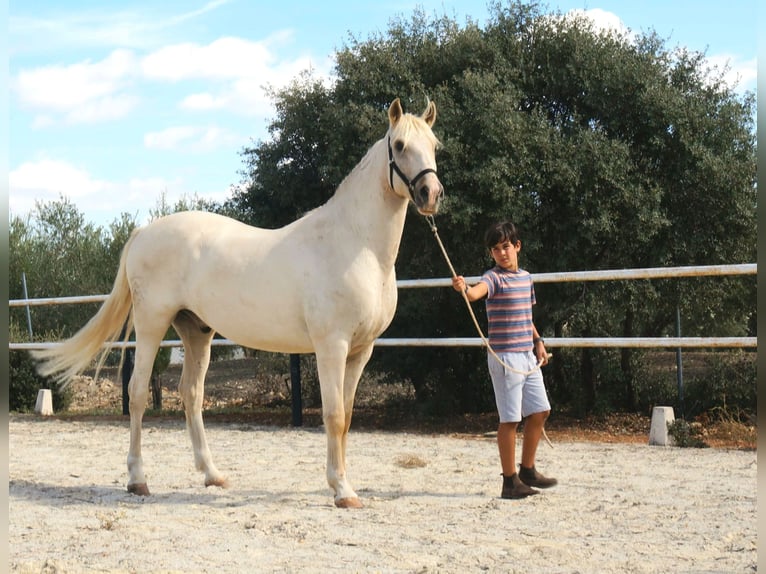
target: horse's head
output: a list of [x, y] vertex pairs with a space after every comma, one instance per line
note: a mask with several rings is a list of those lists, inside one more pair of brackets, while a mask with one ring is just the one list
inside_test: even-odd
[[388, 111], [390, 126], [387, 138], [389, 166], [389, 183], [394, 192], [403, 197], [410, 197], [421, 215], [433, 215], [437, 213], [444, 189], [436, 174], [435, 152], [439, 142], [431, 130], [436, 118], [436, 105], [429, 101], [427, 108], [420, 117], [404, 114], [398, 97], [390, 106]]

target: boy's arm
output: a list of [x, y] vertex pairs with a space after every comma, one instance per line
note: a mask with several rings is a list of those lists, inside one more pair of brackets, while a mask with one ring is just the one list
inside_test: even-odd
[[470, 287], [467, 285], [463, 276], [455, 276], [452, 280], [453, 288], [459, 292], [465, 292], [467, 299], [471, 302], [481, 299], [487, 296], [488, 292], [488, 286], [482, 281]]
[[545, 348], [544, 341], [537, 330], [534, 324], [532, 325], [533, 335], [533, 339], [534, 353], [538, 360], [538, 361], [542, 361], [542, 365], [546, 365], [548, 362], [548, 354]]

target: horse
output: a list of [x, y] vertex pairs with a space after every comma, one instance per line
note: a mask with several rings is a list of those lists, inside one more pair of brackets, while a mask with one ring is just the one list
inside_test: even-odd
[[135, 332], [134, 370], [129, 382], [130, 442], [128, 456], [128, 492], [143, 496], [149, 495], [141, 453], [142, 421], [147, 402], [153, 361], [166, 331], [172, 325], [183, 343], [184, 355], [179, 387], [197, 469], [205, 474], [205, 486], [228, 487], [228, 481], [213, 463], [202, 419], [202, 402], [212, 340], [216, 332], [241, 346], [281, 353], [315, 353], [319, 379], [323, 420], [327, 442], [326, 477], [338, 508], [354, 508], [363, 506], [346, 476], [346, 447], [356, 390], [361, 375], [373, 351], [374, 341], [392, 321], [397, 303], [395, 265], [409, 203], [424, 217], [436, 214], [445, 191], [437, 175], [435, 156], [440, 142], [431, 130], [436, 118], [436, 105], [430, 100], [421, 116], [404, 113], [398, 97], [388, 107], [389, 128], [383, 138], [375, 142], [326, 203], [279, 229], [260, 229], [221, 215], [198, 211], [177, 212], [136, 228], [124, 246], [112, 290], [100, 309], [75, 335], [52, 348], [35, 351], [39, 372], [64, 384], [89, 366], [98, 354], [96, 377], [114, 341], [123, 333]]

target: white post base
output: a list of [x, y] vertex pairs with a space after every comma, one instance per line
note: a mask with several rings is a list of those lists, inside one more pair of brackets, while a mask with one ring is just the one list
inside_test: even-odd
[[35, 408], [35, 413], [40, 415], [47, 416], [53, 414], [52, 397], [52, 393], [50, 389], [40, 389], [38, 392]]
[[669, 435], [667, 425], [675, 420], [673, 408], [661, 406], [653, 408], [649, 438], [649, 445], [672, 446], [674, 443], [673, 437]]

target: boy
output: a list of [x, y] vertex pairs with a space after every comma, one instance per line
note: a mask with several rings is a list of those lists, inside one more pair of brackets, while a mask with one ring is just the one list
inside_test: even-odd
[[[540, 369], [533, 368], [539, 363], [547, 364], [547, 354], [544, 343], [532, 321], [532, 307], [536, 302], [533, 284], [529, 273], [519, 268], [518, 255], [522, 247], [518, 231], [512, 222], [500, 222], [489, 227], [485, 235], [485, 243], [496, 265], [484, 273], [479, 282], [468, 288], [463, 276], [455, 276], [452, 281], [454, 289], [459, 292], [464, 291], [469, 301], [475, 301], [485, 297], [488, 320], [488, 341], [494, 351], [510, 369], [506, 368], [489, 352], [488, 365], [493, 385], [499, 417], [497, 440], [503, 476], [502, 498], [517, 499], [540, 493], [532, 487], [547, 488], [556, 485], [558, 480], [544, 476], [535, 469], [535, 455], [550, 408]], [[517, 473], [515, 465], [516, 429], [522, 418], [526, 418], [523, 439], [521, 465]]]

